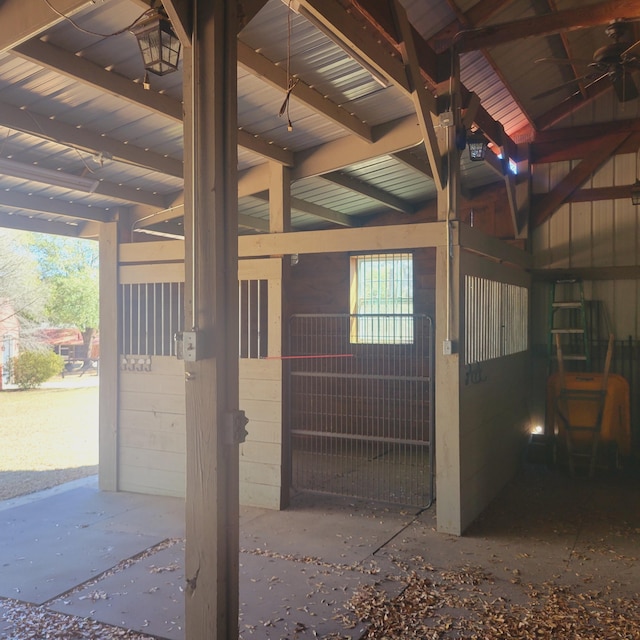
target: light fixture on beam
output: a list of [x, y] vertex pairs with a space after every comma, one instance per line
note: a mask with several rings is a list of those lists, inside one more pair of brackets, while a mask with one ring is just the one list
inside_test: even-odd
[[180, 56], [181, 44], [165, 14], [158, 10], [152, 16], [136, 25], [130, 30], [137, 40], [143, 60], [145, 70], [156, 75], [162, 76], [177, 70]]
[[26, 164], [7, 159], [0, 158], [0, 176], [9, 176], [24, 180], [38, 182], [47, 185], [56, 186], [72, 190], [89, 193], [93, 193], [99, 184], [99, 181], [93, 178], [84, 177], [48, 169], [35, 165]]
[[469, 157], [471, 161], [484, 161], [487, 147], [487, 141], [482, 135], [477, 132], [474, 132], [468, 136], [466, 141], [469, 152]]
[[296, 0], [281, 0], [289, 9], [302, 16], [312, 24], [353, 60], [369, 73], [374, 80], [384, 88], [389, 87], [389, 82], [385, 76], [376, 68], [366, 60], [348, 43], [341, 39], [339, 35], [332, 30]]
[[631, 187], [631, 196], [632, 204], [637, 206], [640, 205], [640, 179], [636, 179], [635, 183]]

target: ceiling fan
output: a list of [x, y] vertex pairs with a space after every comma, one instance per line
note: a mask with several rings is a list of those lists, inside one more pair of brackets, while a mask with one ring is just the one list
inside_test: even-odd
[[589, 86], [599, 81], [604, 77], [608, 77], [620, 102], [626, 102], [638, 98], [640, 94], [632, 76], [633, 71], [640, 70], [640, 40], [634, 43], [624, 39], [627, 32], [627, 23], [622, 20], [615, 20], [608, 25], [605, 32], [614, 42], [596, 50], [592, 60], [561, 58], [543, 58], [535, 61], [536, 63], [545, 62], [562, 65], [570, 65], [574, 66], [587, 65], [591, 70], [584, 75], [535, 95], [531, 99], [538, 99], [546, 97], [568, 86], [585, 81], [589, 81]]

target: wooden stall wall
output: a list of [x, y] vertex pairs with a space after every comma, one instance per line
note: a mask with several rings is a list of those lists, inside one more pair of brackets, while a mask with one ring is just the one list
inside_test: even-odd
[[[254, 292], [250, 297], [242, 294], [240, 361], [240, 405], [249, 419], [247, 440], [240, 446], [240, 504], [279, 509], [286, 505], [286, 472], [283, 466], [282, 410], [281, 309], [282, 259], [240, 260], [239, 277], [245, 288]], [[185, 493], [186, 436], [184, 379], [184, 363], [174, 353], [167, 355], [147, 354], [139, 347], [138, 324], [131, 318], [139, 313], [137, 291], [125, 289], [123, 296], [132, 295], [136, 298], [130, 308], [120, 311], [121, 331], [132, 330], [134, 350], [126, 349], [120, 354], [118, 452], [118, 489], [125, 491], [184, 497]], [[148, 288], [159, 283], [175, 283], [182, 287], [184, 282], [184, 244], [177, 241], [121, 245], [119, 275], [120, 287], [140, 286], [143, 297]], [[142, 336], [148, 331], [159, 332], [160, 316], [149, 313], [140, 324], [150, 326], [140, 329]], [[171, 333], [183, 327], [171, 325]], [[262, 305], [265, 310], [264, 314], [256, 312]], [[259, 334], [263, 347], [257, 344]]]
[[[459, 366], [459, 400], [460, 406], [459, 433], [460, 507], [460, 534], [479, 515], [516, 472], [530, 427], [529, 401], [530, 379], [530, 356], [527, 350], [469, 365], [465, 363], [465, 307], [462, 307]], [[530, 284], [530, 277], [525, 271], [496, 262], [462, 250], [460, 256], [460, 279], [462, 292], [466, 275], [478, 276], [495, 282], [512, 284], [528, 288]]]
[[[175, 314], [182, 312], [183, 303], [179, 296], [184, 282], [184, 255], [183, 242], [174, 242], [121, 244], [119, 274], [119, 312], [120, 354], [118, 444], [118, 490], [181, 497], [185, 495], [185, 403], [183, 362], [171, 354], [173, 335], [166, 335], [162, 347], [142, 338], [154, 324], [160, 334], [163, 317], [166, 324], [163, 329], [165, 335], [179, 330], [176, 314], [173, 327], [164, 315], [170, 306]], [[155, 314], [144, 312], [142, 300], [149, 298], [156, 285], [160, 286]], [[169, 302], [171, 294], [177, 297]], [[134, 301], [122, 302], [128, 298]]]
[[[271, 259], [241, 260], [239, 264], [239, 278], [243, 283], [255, 283], [254, 292], [259, 282], [263, 283], [260, 296], [254, 295], [252, 305], [250, 295], [241, 293], [241, 300], [246, 300], [246, 306], [241, 302], [241, 336], [247, 336], [247, 341], [251, 343], [250, 334], [255, 338], [253, 348], [241, 349], [240, 368], [240, 407], [249, 419], [247, 440], [240, 446], [240, 504], [275, 509], [285, 508], [288, 496], [286, 458], [283, 454], [283, 389], [281, 349], [282, 329], [282, 258]], [[261, 305], [265, 312], [258, 320], [258, 315], [249, 311], [252, 306], [256, 313]], [[259, 335], [268, 340], [259, 347], [255, 342]]]

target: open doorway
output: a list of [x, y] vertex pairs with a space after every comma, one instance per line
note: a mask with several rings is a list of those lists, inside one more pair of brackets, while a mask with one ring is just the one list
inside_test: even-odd
[[98, 394], [99, 390], [98, 285], [98, 261], [97, 242], [7, 230], [1, 230], [0, 235], [0, 344], [2, 350], [2, 373], [0, 389], [0, 435], [3, 445], [0, 455], [0, 500], [8, 500], [95, 476], [98, 471]]

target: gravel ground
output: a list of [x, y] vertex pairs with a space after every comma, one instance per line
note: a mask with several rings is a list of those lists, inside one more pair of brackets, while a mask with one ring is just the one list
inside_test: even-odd
[[24, 391], [10, 389], [0, 392], [0, 500], [5, 500], [49, 488], [73, 480], [96, 474], [98, 469], [98, 377], [94, 375], [53, 379], [40, 389]]

